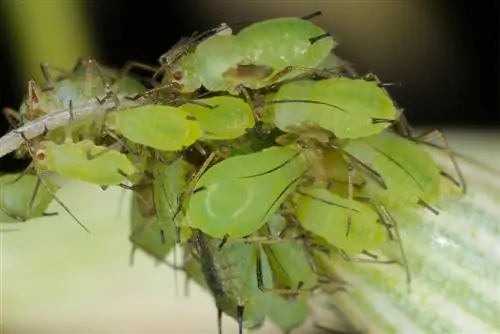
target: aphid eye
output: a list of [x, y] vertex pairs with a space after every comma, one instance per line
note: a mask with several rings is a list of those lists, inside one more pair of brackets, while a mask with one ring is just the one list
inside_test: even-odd
[[175, 71], [173, 74], [173, 79], [177, 81], [180, 81], [181, 80], [183, 76], [182, 77], [182, 72], [180, 71]]
[[41, 161], [45, 160], [46, 156], [45, 151], [44, 149], [42, 149], [38, 150], [35, 154], [36, 158]]

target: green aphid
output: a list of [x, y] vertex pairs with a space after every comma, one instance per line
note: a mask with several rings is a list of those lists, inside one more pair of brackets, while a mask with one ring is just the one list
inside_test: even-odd
[[66, 178], [78, 180], [103, 186], [118, 185], [128, 180], [132, 180], [132, 177], [139, 172], [132, 162], [128, 159], [126, 155], [107, 147], [95, 145], [91, 140], [84, 140], [76, 143], [68, 142], [60, 144], [48, 141], [43, 141], [37, 144], [33, 150], [33, 161], [34, 165], [37, 170], [46, 170], [55, 172]]
[[[296, 209], [295, 216], [305, 230], [309, 231], [322, 238], [332, 246], [343, 251], [348, 255], [356, 255], [364, 251], [376, 248], [389, 240], [386, 227], [380, 222], [378, 213], [369, 205], [344, 198], [325, 189], [315, 188], [317, 189], [307, 189], [296, 194]], [[351, 211], [351, 218], [352, 224], [347, 235], [349, 208]]]
[[111, 113], [107, 117], [106, 125], [112, 130], [116, 132], [132, 142], [151, 148], [164, 151], [177, 151], [189, 146], [198, 140], [202, 135], [202, 129], [199, 123], [193, 116], [183, 109], [176, 107], [164, 105], [146, 105], [136, 108], [126, 109]]
[[286, 197], [294, 191], [299, 181], [307, 170], [308, 164], [301, 152], [289, 147], [272, 147], [259, 152], [231, 157], [216, 164], [205, 172], [197, 182], [188, 200], [184, 225], [199, 229], [213, 237], [242, 237], [253, 233], [263, 226], [269, 218], [279, 207]]
[[219, 96], [193, 101], [199, 103], [187, 103], [179, 107], [186, 111], [191, 115], [195, 117], [203, 130], [203, 134], [200, 140], [231, 140], [245, 135], [247, 131], [255, 126], [255, 119], [252, 109], [249, 104], [242, 99], [229, 96]]
[[216, 34], [202, 41], [196, 48], [195, 52], [181, 62], [183, 66], [178, 74], [181, 78], [185, 75], [192, 78], [194, 73], [199, 78], [199, 82], [192, 79], [187, 82], [191, 85], [184, 86], [182, 91], [186, 93], [192, 92], [203, 86], [210, 91], [227, 91], [233, 94], [239, 94], [242, 87], [253, 89], [259, 89], [303, 74], [306, 68], [313, 69], [320, 65], [329, 54], [336, 44], [332, 37], [323, 29], [308, 20], [320, 13], [315, 13], [303, 18], [295, 17], [276, 18], [255, 23], [243, 29], [237, 34]]
[[222, 240], [212, 238], [200, 231], [194, 233], [194, 241], [200, 255], [201, 267], [207, 284], [214, 298], [218, 313], [219, 333], [222, 333], [221, 322], [223, 313], [237, 320], [239, 330], [239, 334], [243, 334], [243, 328], [256, 329], [262, 326], [269, 310], [272, 306], [273, 294], [262, 291], [264, 287], [273, 287], [270, 265], [259, 246], [245, 243], [231, 244], [218, 248]]
[[377, 135], [351, 141], [341, 144], [341, 149], [345, 154], [346, 159], [353, 162], [361, 171], [366, 172], [366, 179], [367, 183], [364, 188], [369, 197], [373, 198], [383, 204], [394, 208], [420, 205], [428, 208], [440, 195], [441, 176], [439, 168], [427, 151], [414, 142], [389, 132], [384, 132]]
[[180, 159], [169, 165], [157, 162], [152, 167], [153, 180], [144, 179], [140, 184], [134, 185], [134, 193], [132, 201], [131, 216], [131, 240], [134, 245], [134, 249], [139, 248], [160, 261], [165, 261], [165, 257], [171, 252], [175, 244], [175, 223], [173, 219], [177, 203], [177, 198], [182, 192], [186, 185], [185, 179], [188, 169], [188, 165], [184, 160]]
[[[7, 174], [0, 176], [0, 223], [22, 222], [31, 219], [48, 215], [46, 211], [53, 199], [55, 193], [59, 187], [56, 183], [47, 181], [43, 186], [39, 177], [31, 174]], [[46, 188], [50, 186], [50, 190]]]
[[311, 129], [320, 128], [328, 131], [334, 136], [342, 139], [364, 137], [380, 133], [398, 119], [399, 112], [387, 92], [374, 81], [341, 77], [332, 77], [327, 79], [317, 81], [309, 80], [294, 81], [283, 85], [273, 97], [264, 103], [269, 105], [262, 111], [268, 115], [264, 118], [283, 131], [301, 134]]

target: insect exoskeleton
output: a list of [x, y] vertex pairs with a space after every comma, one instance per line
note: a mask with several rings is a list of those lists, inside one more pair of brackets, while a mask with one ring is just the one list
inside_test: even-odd
[[282, 85], [277, 93], [268, 98], [263, 104], [264, 120], [271, 123], [283, 131], [302, 134], [305, 129], [320, 128], [328, 131], [337, 138], [356, 138], [370, 136], [381, 132], [397, 120], [400, 113], [387, 92], [374, 81], [356, 78], [338, 77], [331, 77], [323, 80], [312, 80], [308, 79], [295, 81]]
[[219, 96], [192, 101], [198, 103], [189, 103], [183, 104], [180, 108], [186, 111], [195, 117], [203, 130], [202, 140], [231, 140], [243, 136], [247, 131], [255, 126], [255, 118], [251, 106], [244, 100], [240, 98], [229, 96]]
[[365, 176], [366, 184], [363, 188], [366, 194], [379, 202], [392, 208], [421, 205], [428, 208], [441, 194], [440, 188], [441, 182], [440, 170], [436, 163], [425, 149], [412, 141], [387, 131], [376, 135], [344, 142], [340, 145], [340, 149], [344, 154], [345, 159], [353, 163], [358, 170], [362, 171]]
[[106, 126], [111, 130], [121, 135], [132, 142], [151, 148], [164, 151], [178, 151], [191, 145], [201, 137], [203, 132], [199, 122], [188, 112], [178, 107], [152, 104], [129, 109], [124, 109], [107, 114]]
[[[200, 255], [201, 268], [208, 286], [215, 300], [216, 306], [219, 312], [218, 320], [219, 328], [221, 334], [221, 318], [223, 312], [238, 321], [239, 333], [243, 334], [243, 328], [256, 329], [263, 325], [266, 316], [272, 304], [272, 294], [262, 291], [261, 286], [272, 286], [272, 280], [271, 269], [266, 257], [259, 246], [244, 243], [230, 244], [219, 250], [220, 239], [213, 238], [196, 229], [193, 236], [195, 245]], [[256, 270], [257, 266], [261, 268], [258, 276]]]
[[293, 192], [299, 181], [308, 169], [308, 164], [301, 151], [291, 147], [271, 147], [258, 152], [231, 157], [216, 164], [201, 175], [187, 199], [185, 205], [186, 214], [183, 221], [183, 225], [199, 229], [212, 237], [242, 237], [257, 231], [277, 209], [289, 194]]
[[33, 146], [32, 150], [33, 162], [36, 169], [53, 171], [64, 177], [82, 181], [103, 186], [118, 185], [128, 180], [130, 181], [138, 174], [138, 170], [126, 155], [107, 147], [95, 145], [91, 140], [84, 140], [76, 143], [70, 142], [66, 142], [59, 144], [49, 141], [43, 141]]
[[[53, 195], [59, 188], [58, 183], [47, 181], [46, 186], [42, 185], [38, 176], [29, 174], [7, 174], [0, 176], [0, 223], [20, 222], [39, 217], [49, 215], [45, 212], [53, 199]], [[49, 186], [51, 191], [47, 190]]]
[[267, 20], [252, 24], [236, 34], [216, 34], [204, 40], [196, 46], [196, 50], [180, 63], [186, 68], [180, 72], [181, 77], [186, 71], [186, 76], [192, 79], [187, 81], [190, 85], [184, 86], [182, 91], [188, 93], [197, 90], [201, 85], [210, 91], [227, 91], [233, 94], [240, 94], [242, 86], [251, 89], [259, 89], [291, 78], [304, 73], [304, 69], [315, 68], [328, 56], [336, 44], [332, 37], [323, 29], [306, 19], [297, 17], [285, 17]]
[[[327, 243], [351, 256], [357, 255], [364, 250], [368, 251], [376, 248], [389, 240], [386, 228], [383, 224], [374, 208], [368, 205], [342, 197], [326, 189], [319, 188], [303, 189], [295, 195], [295, 215], [298, 221], [304, 229], [311, 232], [325, 240]], [[347, 235], [349, 209], [352, 211], [352, 225]]]

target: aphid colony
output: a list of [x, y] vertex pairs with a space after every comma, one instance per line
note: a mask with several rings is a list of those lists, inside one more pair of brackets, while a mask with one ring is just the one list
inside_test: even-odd
[[[156, 72], [151, 79], [153, 87], [147, 88], [123, 71], [119, 73], [97, 65], [95, 60], [82, 61], [71, 71], [53, 78], [48, 64], [42, 66], [48, 83], [43, 88], [30, 81], [27, 98], [18, 112], [8, 108], [4, 112], [14, 125], [21, 125], [61, 107], [72, 108], [94, 99], [116, 101], [116, 109], [96, 111], [91, 117], [30, 139], [17, 151], [18, 155], [33, 158], [29, 170], [19, 175], [3, 175], [0, 180], [0, 206], [2, 222], [22, 221], [50, 214], [45, 212], [52, 199], [65, 204], [55, 195], [59, 187], [52, 176], [81, 180], [101, 187], [120, 186], [133, 192], [130, 239], [134, 249], [140, 249], [162, 262], [179, 245], [183, 250], [184, 262], [173, 266], [213, 294], [220, 321], [223, 313], [237, 320], [240, 334], [244, 328], [259, 328], [268, 317], [286, 332], [301, 324], [308, 315], [307, 296], [326, 286], [341, 288], [346, 284], [325, 269], [325, 263], [348, 261], [391, 263], [401, 266], [411, 280], [398, 227], [390, 212], [402, 209], [439, 211], [432, 206], [442, 193], [443, 176], [465, 190], [464, 181], [455, 163], [459, 182], [439, 168], [421, 144], [435, 134], [444, 139], [438, 131], [414, 137], [397, 107], [374, 75], [358, 77], [333, 52], [336, 43], [329, 33], [311, 21], [319, 12], [303, 17], [276, 18], [252, 24], [235, 33], [226, 23], [210, 31], [184, 39], [160, 58], [161, 67], [138, 65]], [[371, 251], [391, 243], [402, 256], [387, 261], [378, 259]], [[137, 108], [121, 108], [119, 101], [124, 97], [137, 101]]]

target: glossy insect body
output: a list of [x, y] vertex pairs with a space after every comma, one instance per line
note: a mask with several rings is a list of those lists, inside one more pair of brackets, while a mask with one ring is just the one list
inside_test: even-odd
[[[385, 132], [378, 135], [356, 140], [349, 141], [340, 148], [347, 153], [346, 158], [354, 162], [358, 161], [359, 169], [368, 173], [367, 182], [365, 188], [369, 196], [377, 199], [382, 203], [394, 207], [422, 204], [422, 202], [429, 204], [435, 201], [440, 193], [440, 171], [433, 159], [422, 147], [411, 141], [389, 132]], [[371, 171], [362, 166], [368, 167]]]
[[295, 188], [298, 182], [308, 168], [307, 163], [300, 151], [287, 147], [273, 147], [255, 153], [231, 157], [213, 166], [199, 179], [190, 198], [184, 222], [187, 226], [197, 228], [214, 237], [230, 236], [235, 237], [242, 237], [257, 231], [268, 219], [285, 199]]
[[373, 135], [381, 132], [397, 119], [399, 113], [386, 91], [375, 82], [362, 79], [355, 79], [339, 77], [334, 77], [317, 81], [307, 80], [296, 81], [283, 85], [270, 103], [274, 107], [265, 109], [272, 114], [272, 123], [283, 131], [299, 133], [304, 131], [304, 127], [318, 127], [330, 131], [336, 138], [358, 138]]
[[59, 187], [54, 183], [46, 182], [47, 186], [51, 189], [52, 193], [43, 185], [41, 185], [39, 178], [36, 176], [28, 174], [23, 175], [17, 174], [9, 174], [0, 176], [0, 223], [17, 222], [43, 216], [46, 210], [53, 199], [53, 194]]
[[[201, 258], [201, 265], [205, 280], [212, 293], [218, 310], [237, 320], [239, 327], [239, 333], [242, 333], [242, 328], [257, 328], [263, 325], [267, 313], [272, 304], [272, 294], [260, 290], [257, 275], [257, 251], [261, 251], [260, 247], [246, 243], [225, 245], [222, 249], [217, 248], [222, 240], [212, 238], [198, 230], [195, 234], [195, 243]], [[267, 258], [263, 255], [260, 259], [261, 263], [260, 278], [265, 286], [272, 286], [271, 270]], [[220, 327], [220, 313], [219, 316], [219, 333], [221, 332]]]
[[196, 119], [183, 109], [171, 106], [161, 105], [146, 105], [137, 108], [127, 109], [109, 114], [107, 122], [108, 127], [120, 134], [132, 142], [146, 146], [154, 149], [166, 151], [177, 151], [189, 146], [201, 137], [202, 133], [202, 129]]
[[[347, 254], [354, 255], [366, 250], [375, 248], [388, 240], [386, 229], [379, 221], [379, 217], [377, 213], [371, 206], [355, 201], [344, 198], [325, 189], [316, 188], [303, 191], [303, 192], [296, 194], [296, 217], [304, 229], [309, 231], [322, 238], [335, 248], [343, 250]], [[347, 225], [349, 208], [351, 208], [352, 216], [352, 225], [350, 229], [349, 235], [347, 235]]]
[[137, 170], [130, 160], [123, 154], [103, 146], [98, 146], [89, 140], [84, 140], [76, 143], [67, 142], [62, 144], [56, 144], [49, 141], [45, 141], [38, 144], [34, 153], [34, 162], [37, 169], [53, 171], [64, 177], [75, 179], [104, 186], [109, 185], [117, 185], [127, 180], [133, 175], [137, 173]]
[[[289, 69], [292, 67], [314, 68], [321, 64], [335, 45], [334, 40], [321, 28], [307, 20], [295, 17], [273, 19], [255, 23], [242, 30], [236, 35], [219, 34], [209, 37], [197, 46], [191, 64], [186, 68], [194, 68], [202, 85], [210, 91], [228, 91], [235, 94], [240, 92], [240, 85], [253, 89], [258, 89], [293, 77], [304, 72]], [[194, 86], [184, 88], [184, 92], [188, 92], [188, 88], [195, 89], [199, 88]]]
[[181, 106], [181, 109], [185, 110], [190, 114], [196, 118], [203, 130], [202, 140], [228, 140], [237, 138], [243, 136], [247, 130], [255, 127], [255, 119], [250, 105], [242, 99], [228, 96], [219, 96], [210, 98], [197, 100], [200, 104], [187, 103]]

